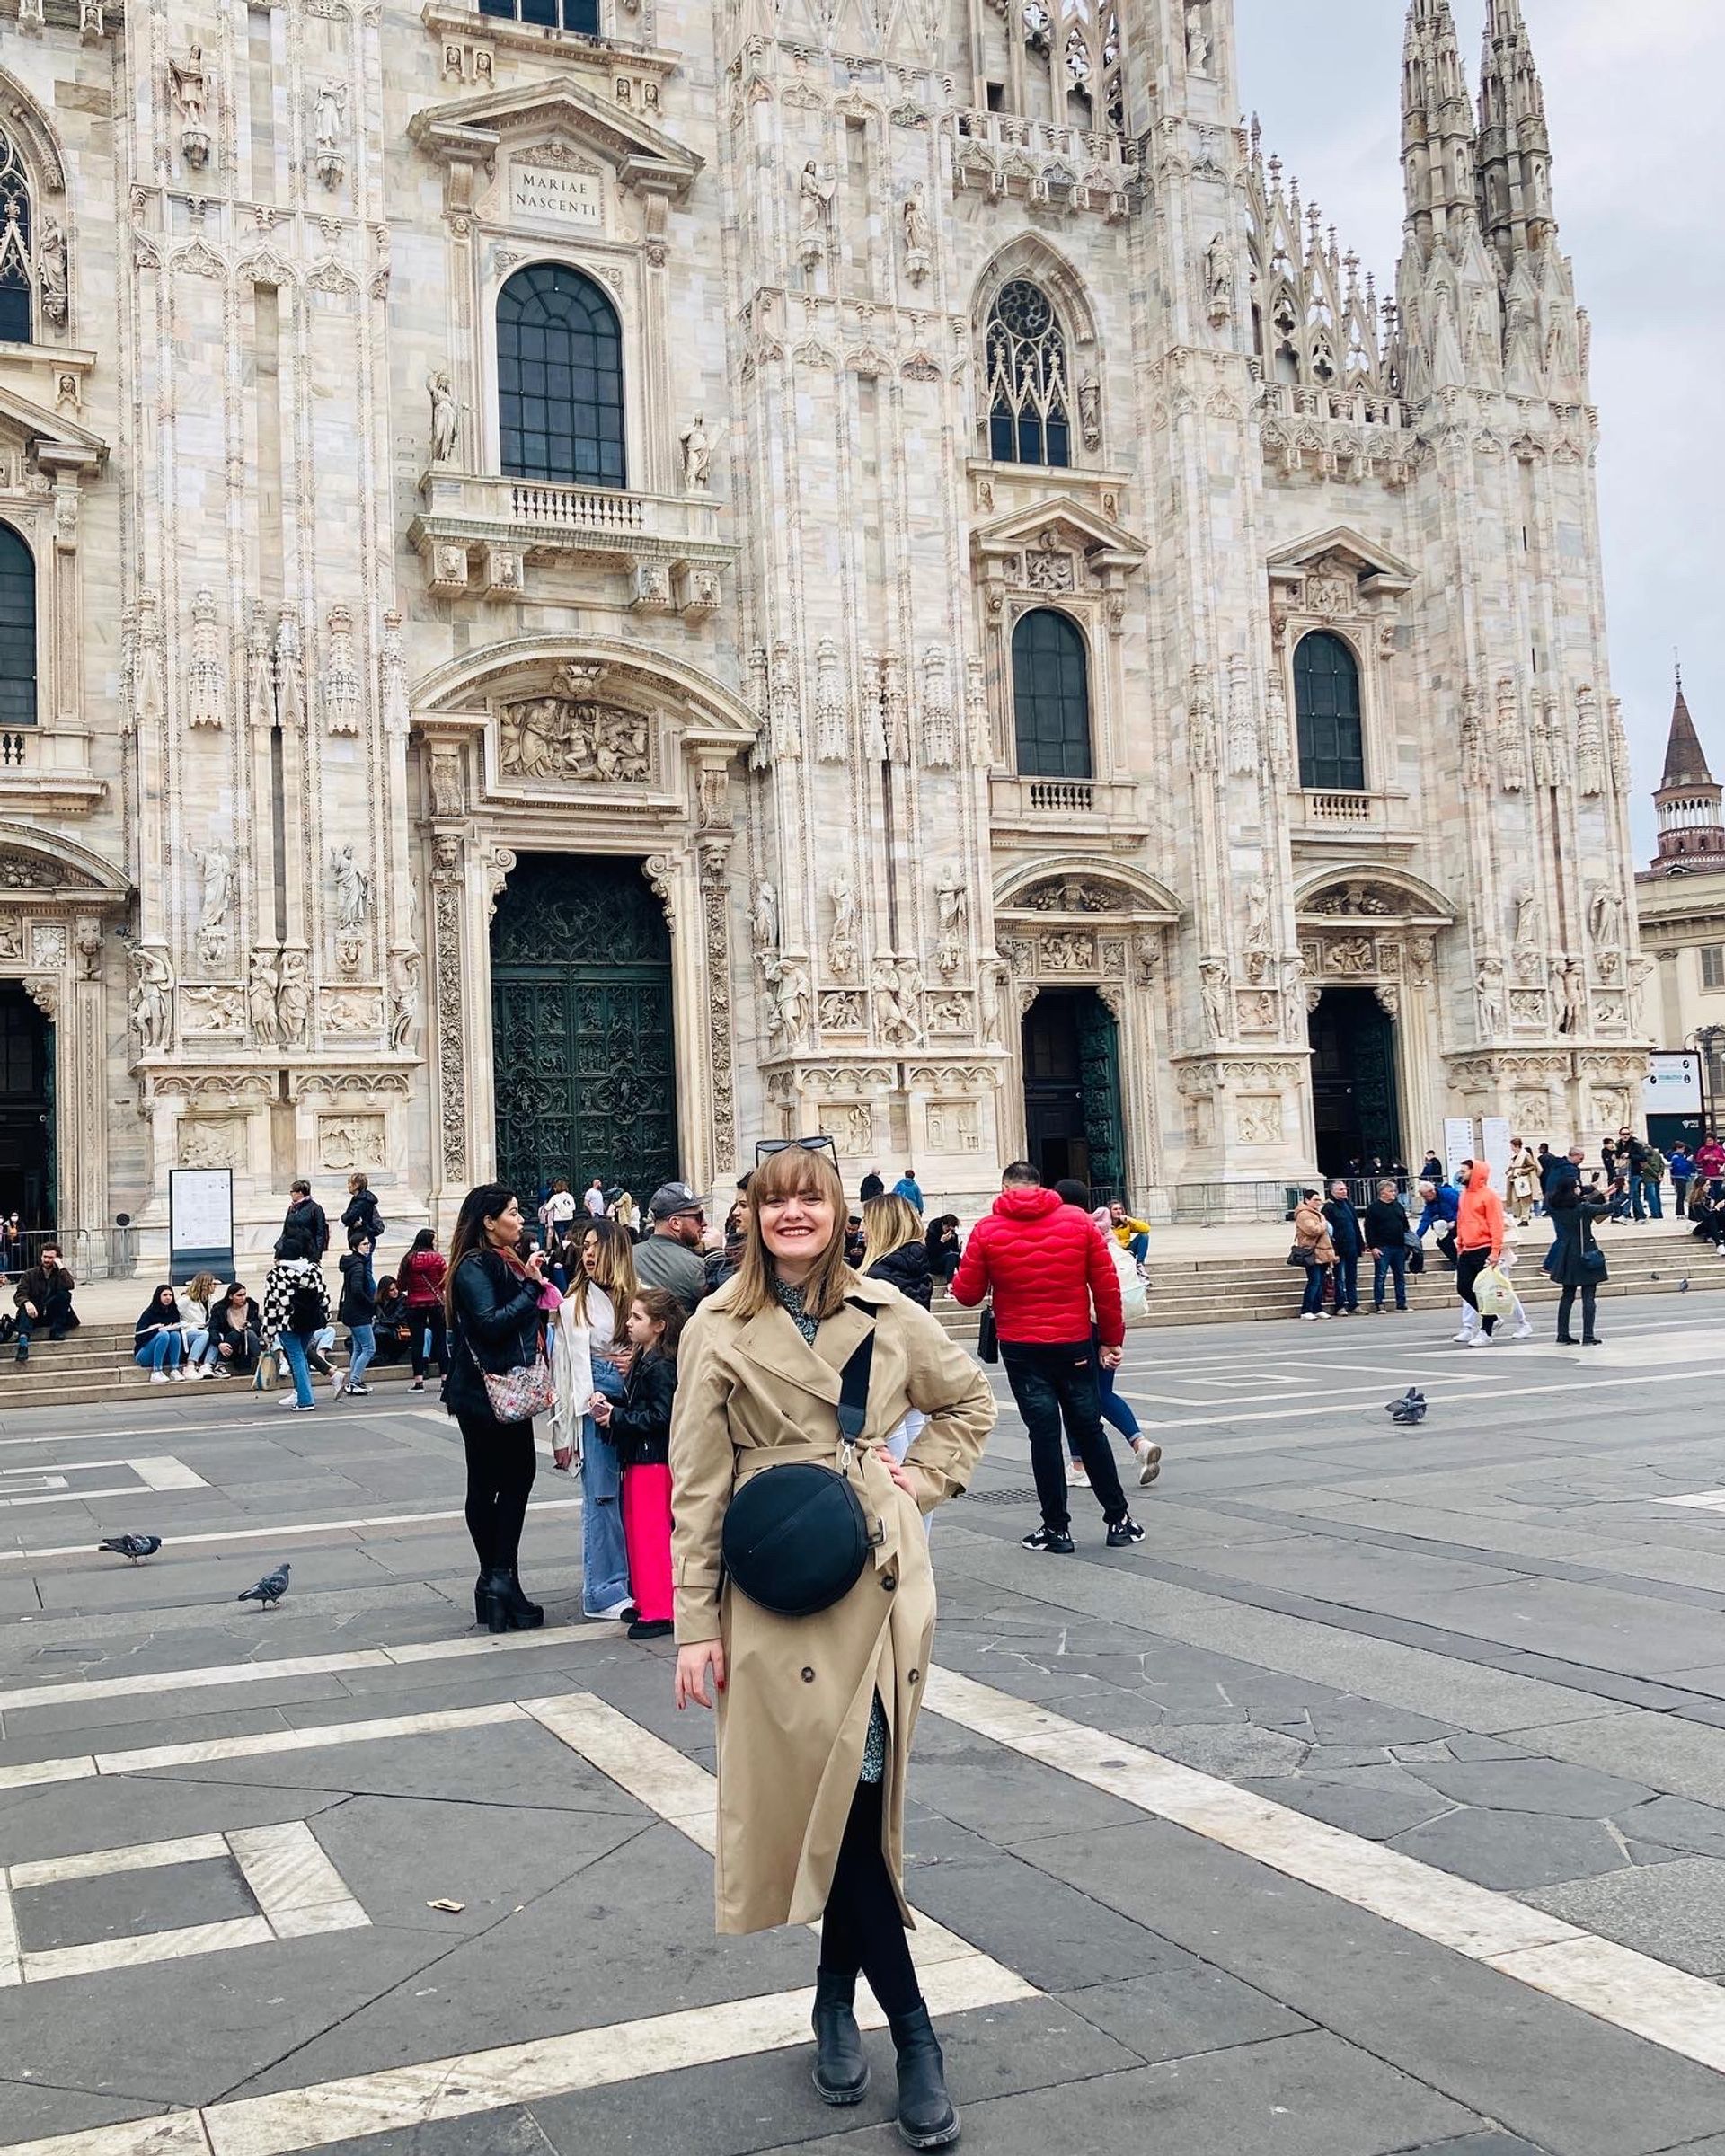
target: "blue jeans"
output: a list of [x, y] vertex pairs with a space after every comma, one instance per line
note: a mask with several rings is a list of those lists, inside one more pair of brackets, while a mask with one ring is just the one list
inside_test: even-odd
[[1136, 1262], [1142, 1264], [1147, 1260], [1149, 1244], [1147, 1233], [1141, 1233], [1132, 1236], [1126, 1247]]
[[210, 1335], [208, 1329], [201, 1329], [193, 1332], [187, 1345], [186, 1356], [189, 1365], [194, 1368], [206, 1358], [212, 1360], [217, 1359], [210, 1352]]
[[352, 1340], [352, 1350], [345, 1383], [350, 1389], [361, 1385], [365, 1374], [376, 1353], [376, 1339], [374, 1326], [367, 1324], [350, 1324], [349, 1330]]
[[1338, 1255], [1333, 1270], [1335, 1307], [1339, 1310], [1357, 1311], [1358, 1306], [1358, 1256], [1355, 1253], [1349, 1255]]
[[181, 1333], [174, 1329], [157, 1331], [135, 1352], [135, 1362], [141, 1367], [148, 1367], [153, 1373], [178, 1369], [183, 1344]]
[[[1657, 1221], [1663, 1219], [1660, 1184], [1651, 1177], [1639, 1177], [1632, 1180], [1632, 1213], [1634, 1219], [1649, 1218]], [[1647, 1210], [1643, 1215], [1643, 1203]]]
[[[583, 1578], [583, 1613], [591, 1617], [629, 1600], [627, 1558], [621, 1508], [621, 1471], [616, 1451], [589, 1418], [584, 1418], [581, 1439]], [[597, 1356], [593, 1359], [594, 1388], [610, 1399], [621, 1399], [624, 1388], [617, 1366]]]
[[1395, 1307], [1400, 1311], [1407, 1308], [1406, 1286], [1408, 1251], [1405, 1245], [1388, 1247], [1380, 1251], [1374, 1262], [1374, 1306], [1378, 1309], [1383, 1309], [1386, 1276], [1393, 1274], [1394, 1280]]
[[278, 1347], [287, 1361], [294, 1381], [298, 1405], [310, 1408], [314, 1402], [308, 1363], [308, 1352], [315, 1333], [304, 1334], [285, 1330], [279, 1336]]

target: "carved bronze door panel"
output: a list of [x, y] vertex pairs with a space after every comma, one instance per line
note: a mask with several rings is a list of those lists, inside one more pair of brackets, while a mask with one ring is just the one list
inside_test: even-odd
[[621, 1183], [643, 1205], [656, 1187], [679, 1171], [669, 940], [663, 915], [635, 860], [526, 854], [520, 857], [500, 901], [491, 933], [495, 1087], [500, 1180], [517, 1188], [528, 1210], [552, 1179], [564, 1175], [577, 1190], [597, 1173], [609, 1188]]

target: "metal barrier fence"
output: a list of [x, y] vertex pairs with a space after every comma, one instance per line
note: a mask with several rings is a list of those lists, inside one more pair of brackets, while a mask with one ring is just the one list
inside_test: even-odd
[[1298, 1202], [1301, 1184], [1262, 1181], [1259, 1182], [1197, 1182], [1174, 1186], [1168, 1193], [1170, 1219], [1176, 1224], [1208, 1225], [1282, 1222]]
[[129, 1277], [135, 1267], [135, 1250], [130, 1227], [102, 1231], [31, 1228], [12, 1234], [0, 1226], [0, 1276], [14, 1278], [38, 1263], [45, 1248], [57, 1248], [66, 1268], [80, 1281]]

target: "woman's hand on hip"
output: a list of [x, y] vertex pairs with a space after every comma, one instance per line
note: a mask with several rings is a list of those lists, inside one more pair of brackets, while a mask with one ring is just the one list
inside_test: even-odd
[[882, 1464], [892, 1480], [900, 1489], [916, 1499], [916, 1491], [902, 1462], [882, 1449], [879, 1454]]
[[[726, 1683], [725, 1650], [721, 1639], [715, 1638], [678, 1647], [675, 1679], [676, 1705], [680, 1710], [691, 1701], [710, 1709], [715, 1704], [714, 1695], [724, 1692]], [[708, 1668], [712, 1669], [712, 1694], [707, 1689]]]

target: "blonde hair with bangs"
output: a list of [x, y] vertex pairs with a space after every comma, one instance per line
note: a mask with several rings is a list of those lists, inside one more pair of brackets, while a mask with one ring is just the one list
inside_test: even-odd
[[827, 1200], [834, 1210], [833, 1241], [816, 1261], [803, 1286], [805, 1312], [818, 1321], [831, 1317], [840, 1309], [856, 1277], [844, 1256], [847, 1212], [843, 1186], [836, 1165], [826, 1153], [796, 1145], [770, 1155], [755, 1169], [749, 1182], [746, 1240], [738, 1274], [722, 1293], [726, 1308], [742, 1319], [751, 1319], [778, 1305], [774, 1262], [764, 1239], [761, 1218], [763, 1206], [782, 1202], [796, 1194]]

